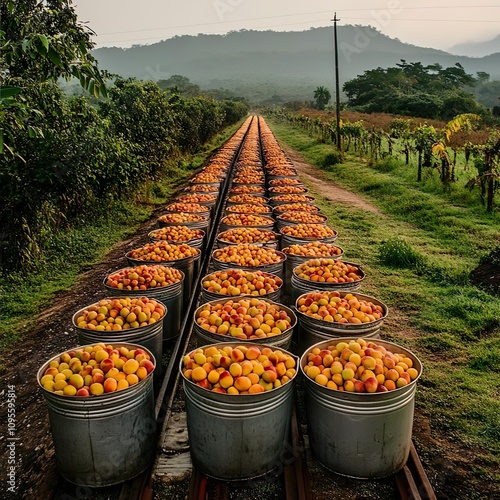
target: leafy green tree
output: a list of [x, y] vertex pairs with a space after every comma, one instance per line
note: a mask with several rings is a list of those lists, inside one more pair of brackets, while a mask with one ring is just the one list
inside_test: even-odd
[[92, 32], [79, 23], [70, 0], [48, 0], [41, 2], [34, 0], [5, 0], [0, 3], [0, 67], [3, 68], [0, 89], [0, 155], [5, 147], [10, 154], [19, 154], [10, 146], [19, 132], [25, 129], [30, 136], [43, 137], [43, 128], [34, 126], [33, 122], [41, 111], [37, 105], [36, 85], [45, 85], [47, 81], [55, 82], [60, 78], [78, 78], [82, 86], [97, 96], [105, 91], [104, 79], [89, 51], [94, 47], [91, 38]]
[[315, 107], [320, 110], [324, 110], [326, 105], [327, 105], [331, 98], [331, 94], [330, 92], [326, 87], [322, 86], [318, 86], [314, 92]]
[[457, 114], [468, 113], [484, 114], [486, 110], [476, 102], [473, 95], [463, 89], [472, 86], [478, 81], [471, 75], [467, 74], [462, 66], [458, 63], [451, 67], [445, 68], [438, 64], [425, 66], [418, 62], [407, 63], [404, 59], [394, 67], [384, 69], [379, 67], [373, 70], [369, 70], [356, 78], [345, 83], [343, 89], [348, 98], [348, 104], [355, 109], [367, 112], [385, 112], [395, 114], [402, 114], [427, 118], [438, 118], [449, 119]]
[[118, 77], [114, 86], [109, 91], [109, 100], [101, 104], [100, 109], [101, 115], [110, 122], [112, 134], [124, 138], [130, 145], [141, 166], [144, 179], [154, 179], [164, 171], [166, 162], [173, 151], [178, 134], [178, 130], [168, 97], [155, 82], [143, 82], [132, 79], [125, 80]]
[[157, 83], [159, 87], [163, 90], [168, 91], [170, 94], [177, 93], [185, 97], [194, 97], [199, 96], [201, 92], [200, 87], [196, 84], [192, 83], [187, 77], [180, 75], [174, 75], [166, 80], [159, 80]]

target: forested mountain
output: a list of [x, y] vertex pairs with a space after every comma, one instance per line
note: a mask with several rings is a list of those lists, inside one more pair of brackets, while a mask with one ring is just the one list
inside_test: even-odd
[[[322, 27], [299, 32], [249, 31], [244, 30], [221, 35], [178, 36], [152, 45], [136, 46], [127, 49], [117, 48], [100, 48], [92, 52], [98, 60], [100, 67], [113, 73], [156, 81], [178, 74], [183, 75], [203, 88], [227, 88], [255, 102], [271, 101], [277, 103], [292, 100], [311, 100], [314, 89], [321, 84], [334, 91], [334, 68], [333, 27]], [[371, 69], [392, 67], [402, 59], [408, 62], [420, 62], [424, 65], [436, 63], [446, 67], [460, 63], [468, 73], [474, 74], [479, 71], [489, 73], [493, 79], [500, 79], [500, 52], [480, 59], [453, 55], [440, 50], [415, 46], [393, 39], [370, 27], [346, 25], [338, 27], [339, 63], [341, 84]]]

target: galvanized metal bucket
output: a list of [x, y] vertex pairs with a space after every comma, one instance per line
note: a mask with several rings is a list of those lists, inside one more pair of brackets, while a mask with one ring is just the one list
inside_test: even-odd
[[233, 204], [231, 205], [227, 205], [224, 212], [224, 215], [235, 214], [247, 214], [263, 216], [268, 217], [272, 217], [272, 208], [267, 204], [250, 205], [256, 207], [256, 211], [245, 211], [244, 206], [249, 204]]
[[[294, 210], [297, 211], [306, 211], [313, 214], [320, 214], [321, 212], [319, 208], [316, 205], [300, 203], [301, 207], [300, 206], [301, 210]], [[288, 204], [281, 204], [283, 205], [278, 205], [274, 206], [273, 211], [273, 217], [275, 217], [276, 218], [290, 210], [284, 206]], [[314, 209], [312, 210], [308, 210], [304, 207], [311, 207]]]
[[[344, 253], [343, 249], [341, 247], [337, 247], [341, 249], [341, 254], [334, 256], [313, 256], [315, 257], [307, 256], [303, 256], [295, 255], [290, 253], [286, 253], [287, 259], [285, 262], [285, 278], [284, 276], [285, 287], [288, 293], [291, 293], [291, 281], [293, 269], [303, 263], [314, 258], [322, 257], [329, 258], [336, 260], [341, 260]], [[284, 249], [287, 247], [283, 247], [283, 251]]]
[[[103, 487], [121, 483], [130, 480], [148, 468], [154, 460], [156, 445], [156, 425], [154, 409], [153, 379], [152, 372], [137, 384], [123, 390], [96, 396], [82, 397], [58, 395], [44, 389], [39, 382], [51, 361], [59, 359], [62, 353], [48, 360], [38, 371], [37, 379], [47, 404], [58, 472], [70, 483], [90, 487]], [[125, 343], [113, 342], [113, 346], [135, 349], [145, 346]], [[156, 367], [156, 361], [153, 353], [146, 349], [150, 355]]]
[[338, 236], [337, 232], [333, 230], [336, 233], [332, 236], [321, 238], [300, 238], [292, 236], [285, 234], [280, 229], [281, 239], [281, 249], [294, 245], [299, 244], [297, 245], [306, 244], [315, 241], [322, 243], [334, 243]]
[[220, 232], [223, 232], [229, 230], [229, 229], [245, 227], [248, 228], [255, 228], [268, 231], [273, 231], [275, 222], [274, 221], [271, 217], [265, 216], [266, 221], [267, 223], [263, 225], [254, 225], [250, 226], [246, 225], [239, 225], [229, 224], [222, 222], [221, 221], [220, 228]]
[[[272, 390], [256, 394], [238, 395], [222, 394], [203, 389], [182, 375], [183, 379], [191, 457], [196, 467], [207, 475], [224, 481], [243, 480], [263, 475], [282, 464], [284, 451], [287, 447], [292, 410], [295, 379], [296, 375], [287, 383]], [[242, 343], [214, 344], [215, 347], [231, 346], [236, 347]], [[259, 344], [251, 344], [262, 348], [267, 346]], [[180, 369], [182, 374], [182, 359]], [[290, 356], [297, 357], [287, 352]]]
[[[305, 294], [298, 297], [295, 303], [295, 310], [298, 319], [297, 338], [298, 352], [302, 353], [312, 345], [322, 341], [327, 341], [332, 338], [349, 337], [378, 339], [380, 330], [388, 314], [388, 308], [384, 303], [373, 297], [355, 292], [340, 292], [341, 297], [344, 297], [347, 293], [351, 293], [360, 300], [366, 300], [382, 307], [384, 312], [383, 317], [372, 322], [357, 324], [347, 323], [329, 322], [314, 318], [300, 311], [298, 306], [298, 302]], [[307, 293], [322, 292], [319, 290], [315, 290]]]
[[[102, 342], [107, 344], [122, 343], [130, 343], [139, 345], [149, 350], [154, 356], [157, 361], [161, 363], [163, 351], [163, 328], [164, 322], [160, 321], [141, 327], [117, 331], [97, 331], [78, 327], [76, 323], [76, 318], [80, 317], [86, 308], [82, 308], [72, 316], [72, 322], [78, 335], [80, 344], [94, 344]], [[160, 375], [160, 370], [154, 372], [157, 379]], [[121, 297], [112, 297], [113, 299], [125, 298], [122, 293]], [[167, 316], [168, 311], [164, 312]], [[145, 296], [144, 292], [141, 296]]]
[[332, 339], [315, 344], [308, 349], [301, 358], [300, 364], [305, 386], [305, 402], [311, 449], [317, 460], [328, 469], [346, 476], [365, 479], [385, 477], [393, 474], [404, 466], [409, 455], [411, 443], [416, 385], [422, 371], [422, 364], [414, 354], [405, 348], [389, 342], [379, 340], [375, 342], [393, 352], [399, 352], [411, 359], [419, 374], [417, 378], [405, 386], [388, 392], [360, 393], [333, 390], [320, 385], [307, 376], [302, 369], [307, 363], [307, 354], [313, 348], [323, 349], [337, 342], [357, 339], [344, 337], [337, 339]]
[[343, 261], [347, 264], [352, 264], [359, 268], [361, 272], [361, 277], [358, 281], [342, 283], [335, 283], [321, 282], [306, 280], [297, 276], [295, 272], [295, 267], [292, 272], [290, 283], [290, 288], [293, 302], [295, 302], [299, 296], [305, 293], [316, 290], [324, 291], [327, 290], [350, 291], [355, 291], [360, 289], [365, 278], [365, 274], [360, 265], [349, 262]]
[[[296, 201], [286, 200], [280, 200], [278, 196], [277, 196], [270, 198], [270, 200], [271, 205], [278, 206], [285, 204], [292, 203], [296, 203], [294, 202]], [[299, 196], [303, 196], [304, 198], [297, 201], [296, 202], [311, 205], [315, 204], [315, 198], [311, 196], [303, 195], [297, 195]]]
[[[277, 192], [273, 190], [275, 188], [271, 187], [272, 188], [268, 189], [268, 195], [270, 199], [274, 197], [279, 196], [283, 194], [287, 194], [288, 193], [281, 192]], [[308, 191], [308, 189], [302, 186], [296, 185], [298, 186], [293, 186], [300, 189], [300, 193], [292, 193], [295, 194], [306, 194]]]
[[[208, 302], [225, 298], [229, 299], [236, 297], [234, 296], [229, 296], [214, 292], [208, 291], [201, 285], [201, 295], [202, 303], [206, 303]], [[268, 294], [262, 295], [254, 295], [258, 298], [263, 298], [270, 301], [275, 302], [280, 302], [281, 294], [283, 287], [283, 282], [277, 290]], [[265, 272], [264, 275], [273, 278], [281, 278], [274, 274]], [[200, 281], [202, 284], [210, 275], [210, 274], [203, 277]], [[242, 269], [243, 271], [254, 272], [256, 270], [247, 269]], [[240, 298], [241, 295], [236, 296]]]
[[154, 231], [148, 233], [149, 239], [153, 242], [161, 241], [165, 241], [172, 244], [186, 244], [192, 247], [197, 248], [201, 250], [204, 248], [204, 244], [206, 240], [206, 231], [201, 229], [199, 230], [203, 232], [203, 236], [199, 238], [195, 238], [188, 241], [184, 241], [166, 240], [159, 238], [154, 238]]
[[[283, 227], [297, 225], [303, 223], [299, 221], [290, 220], [283, 218], [283, 214], [276, 217], [277, 230], [280, 231]], [[314, 213], [315, 217], [317, 218], [317, 222], [313, 222], [316, 224], [327, 225], [328, 220], [327, 216], [318, 213]]]
[[[269, 204], [269, 199], [261, 195], [250, 193], [248, 195], [259, 199], [258, 204], [262, 204], [268, 206]], [[232, 201], [231, 198], [236, 195], [230, 195], [227, 200], [226, 202], [226, 206], [232, 206], [240, 204], [242, 204], [243, 203], [239, 201]], [[247, 201], [249, 202], [242, 202], [244, 203], [251, 203], [251, 201]]]
[[217, 250], [213, 250], [211, 257], [211, 261], [214, 269], [217, 270], [222, 270], [234, 268], [243, 269], [248, 269], [253, 271], [258, 270], [279, 276], [282, 280], [284, 276], [284, 265], [286, 261], [287, 257], [283, 252], [276, 250], [277, 254], [282, 258], [281, 262], [252, 267], [247, 266], [249, 265], [239, 266], [232, 262], [223, 262], [215, 258], [214, 255]]
[[138, 298], [144, 296], [155, 299], [165, 305], [166, 309], [166, 313], [163, 322], [163, 342], [166, 342], [178, 336], [180, 331], [183, 294], [183, 282], [185, 278], [183, 271], [179, 270], [182, 275], [181, 281], [164, 287], [150, 289], [143, 291], [129, 291], [117, 289], [106, 285], [106, 277], [102, 283], [110, 296], [122, 296]]
[[179, 260], [157, 262], [153, 261], [142, 261], [126, 257], [131, 266], [136, 266], [145, 264], [149, 265], [160, 264], [169, 267], [173, 267], [183, 272], [185, 277], [183, 281], [183, 290], [182, 294], [183, 298], [183, 312], [187, 309], [190, 300], [195, 272], [196, 261], [200, 259], [201, 251], [199, 251], [197, 255], [192, 255]]
[[[210, 332], [200, 327], [196, 321], [203, 306], [207, 304], [225, 304], [231, 297], [224, 297], [226, 298], [210, 301], [202, 305], [195, 311], [193, 324], [193, 328], [198, 347], [215, 342], [234, 342], [235, 338], [229, 335], [223, 335]], [[265, 345], [285, 349], [289, 349], [291, 345], [293, 333], [297, 323], [297, 317], [294, 311], [290, 308], [282, 304], [278, 303], [279, 307], [286, 312], [291, 319], [291, 327], [280, 334], [257, 340]], [[257, 339], [251, 339], [245, 340], [241, 339], [237, 339], [240, 344], [248, 344], [255, 343]], [[252, 298], [257, 298], [250, 295], [235, 296], [235, 299]], [[266, 302], [276, 303], [263, 297], [258, 298]]]
[[[272, 248], [278, 250], [280, 246], [281, 235], [274, 233], [275, 236], [275, 240], [271, 240], [266, 242], [260, 242], [250, 243], [253, 245], [260, 246], [264, 246], [268, 248]], [[223, 233], [219, 233], [216, 238], [216, 242], [217, 248], [223, 248], [229, 246], [235, 246], [240, 243], [231, 242], [227, 241], [222, 238]]]
[[[205, 235], [209, 234], [211, 220], [208, 218], [203, 221], [191, 222], [169, 223], [158, 220], [158, 227], [160, 228], [170, 226], [175, 226], [180, 225], [185, 226], [191, 229], [199, 229], [204, 231]], [[206, 243], [206, 237], [203, 241], [204, 246]]]

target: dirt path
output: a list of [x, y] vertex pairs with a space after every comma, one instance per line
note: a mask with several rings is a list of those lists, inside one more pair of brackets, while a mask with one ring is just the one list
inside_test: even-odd
[[[72, 315], [79, 309], [104, 297], [105, 293], [102, 283], [103, 278], [112, 271], [126, 266], [125, 253], [147, 241], [147, 233], [154, 227], [160, 210], [129, 239], [116, 245], [103, 261], [83, 273], [75, 287], [56, 295], [53, 306], [41, 312], [34, 327], [24, 335], [23, 340], [2, 353], [2, 370], [0, 374], [0, 424], [1, 428], [0, 441], [5, 448], [7, 442], [5, 433], [7, 418], [7, 389], [9, 385], [14, 387], [16, 398], [15, 432], [16, 442], [15, 456], [16, 472], [16, 495], [11, 495], [6, 491], [4, 478], [0, 488], [0, 498], [31, 498], [50, 499], [60, 479], [57, 473], [47, 408], [36, 380], [37, 370], [47, 359], [60, 352], [78, 345], [78, 337], [71, 324]], [[304, 179], [314, 186], [315, 192], [332, 200], [375, 213], [380, 212], [363, 198], [342, 188], [328, 180], [323, 172], [310, 165], [297, 153], [287, 147], [286, 152]], [[416, 414], [414, 432], [424, 449], [435, 448], [428, 420]], [[412, 336], [418, 333], [401, 327], [408, 324], [408, 318], [395, 308], [391, 308], [391, 316], [387, 322], [387, 332]], [[448, 489], [458, 476], [467, 481], [468, 465], [460, 460], [451, 461], [442, 458], [450, 471], [448, 477]], [[0, 462], [3, 478], [7, 467], [7, 454], [2, 452]], [[451, 444], [440, 443], [442, 450], [451, 448]], [[435, 464], [434, 470], [439, 470], [439, 464]], [[448, 458], [454, 454], [447, 452]], [[439, 461], [439, 457], [430, 460]]]
[[380, 210], [362, 197], [341, 187], [336, 183], [329, 180], [324, 172], [317, 168], [306, 162], [301, 155], [290, 148], [282, 146], [282, 147], [288, 157], [293, 161], [294, 165], [298, 172], [304, 179], [314, 186], [314, 190], [322, 196], [332, 201], [356, 207], [370, 212], [380, 214]]

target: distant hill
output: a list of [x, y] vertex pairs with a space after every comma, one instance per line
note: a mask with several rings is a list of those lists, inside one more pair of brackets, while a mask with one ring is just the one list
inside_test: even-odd
[[449, 52], [453, 54], [468, 56], [473, 57], [481, 57], [492, 54], [499, 53], [500, 51], [500, 34], [493, 39], [482, 42], [470, 42], [466, 43], [458, 44], [450, 48]]
[[[292, 100], [311, 100], [314, 89], [321, 84], [328, 87], [334, 96], [334, 70], [333, 27], [322, 27], [299, 32], [250, 31], [244, 30], [221, 35], [178, 36], [158, 43], [125, 49], [113, 47], [96, 49], [93, 53], [98, 60], [101, 68], [123, 76], [156, 81], [166, 79], [175, 74], [183, 75], [203, 88], [227, 88], [255, 102], [270, 100], [277, 103]], [[500, 79], [500, 53], [481, 58], [474, 58], [452, 55], [444, 51], [416, 46], [393, 39], [370, 27], [346, 25], [338, 27], [339, 59], [339, 69], [341, 84], [372, 68], [393, 66], [404, 59], [408, 62], [421, 62], [425, 65], [439, 63], [445, 68], [459, 62], [468, 73], [474, 74], [478, 71], [487, 71], [494, 79]]]

